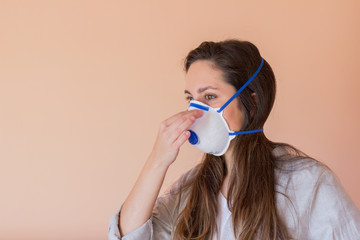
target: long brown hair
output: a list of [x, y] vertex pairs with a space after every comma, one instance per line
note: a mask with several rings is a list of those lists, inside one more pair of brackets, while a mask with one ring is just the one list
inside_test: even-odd
[[[228, 196], [228, 206], [232, 214], [232, 221], [235, 238], [239, 240], [250, 240], [256, 238], [264, 240], [288, 239], [287, 231], [276, 211], [275, 188], [276, 181], [274, 172], [276, 165], [276, 160], [272, 152], [278, 145], [291, 147], [290, 145], [275, 143], [267, 139], [264, 132], [245, 135], [239, 135], [232, 141], [234, 162], [232, 172], [228, 173], [225, 162], [224, 156], [217, 156], [206, 154], [194, 178], [187, 186], [190, 192], [185, 206], [177, 218], [173, 239], [210, 239], [216, 232], [217, 198], [225, 176], [230, 173]], [[223, 72], [224, 81], [238, 89], [247, 81], [260, 65], [261, 61], [261, 56], [256, 46], [250, 42], [235, 40], [227, 40], [220, 42], [204, 42], [189, 53], [185, 60], [185, 72], [189, 70], [191, 64], [198, 60], [209, 60]], [[240, 109], [244, 112], [245, 120], [241, 130], [252, 130], [262, 128], [270, 113], [274, 103], [276, 90], [275, 76], [269, 64], [264, 58], [264, 64], [260, 72], [252, 82], [237, 96]], [[252, 96], [252, 93], [256, 93], [256, 102]]]

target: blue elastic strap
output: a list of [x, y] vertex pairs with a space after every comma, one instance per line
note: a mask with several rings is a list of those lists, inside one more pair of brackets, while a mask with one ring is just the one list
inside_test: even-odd
[[262, 129], [252, 130], [245, 131], [241, 131], [237, 132], [229, 133], [230, 137], [232, 135], [239, 135], [248, 134], [261, 132], [263, 131], [263, 127]]
[[221, 113], [222, 112], [224, 108], [226, 108], [229, 103], [235, 98], [239, 95], [242, 90], [249, 85], [252, 80], [257, 76], [260, 71], [262, 67], [264, 62], [263, 58], [262, 57], [261, 63], [257, 70], [256, 71], [246, 83], [231, 97], [218, 111], [218, 113]]
[[209, 107], [208, 107], [194, 103], [190, 103], [189, 107], [193, 107], [206, 111], [210, 110], [209, 109]]

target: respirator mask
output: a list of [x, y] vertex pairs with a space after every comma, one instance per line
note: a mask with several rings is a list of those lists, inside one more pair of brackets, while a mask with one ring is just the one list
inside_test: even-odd
[[251, 77], [221, 108], [213, 108], [201, 102], [194, 100], [190, 101], [190, 104], [188, 110], [201, 110], [205, 113], [199, 118], [190, 126], [188, 130], [191, 134], [188, 140], [191, 144], [195, 146], [200, 150], [206, 153], [215, 155], [216, 156], [220, 156], [224, 154], [229, 147], [231, 140], [237, 135], [255, 133], [263, 131], [263, 129], [252, 130], [248, 131], [241, 131], [235, 132], [230, 130], [228, 125], [223, 116], [223, 111], [227, 106], [232, 101], [236, 98], [245, 87], [249, 85], [252, 80], [257, 76], [263, 66], [264, 60], [262, 59], [260, 65], [256, 71]]

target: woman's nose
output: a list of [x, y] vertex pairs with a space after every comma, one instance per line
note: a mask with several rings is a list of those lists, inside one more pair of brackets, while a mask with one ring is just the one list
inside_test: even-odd
[[196, 101], [204, 103], [201, 98], [200, 96], [198, 97], [194, 97], [193, 100], [197, 100]]

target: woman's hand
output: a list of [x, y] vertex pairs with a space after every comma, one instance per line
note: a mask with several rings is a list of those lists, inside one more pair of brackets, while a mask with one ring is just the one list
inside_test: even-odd
[[152, 151], [150, 155], [150, 158], [153, 163], [159, 164], [163, 166], [170, 166], [175, 160], [179, 152], [179, 149], [190, 136], [190, 132], [186, 130], [195, 122], [195, 120], [203, 115], [203, 111], [199, 110], [192, 110], [190, 111], [183, 111], [163, 121], [160, 125], [159, 131]]

